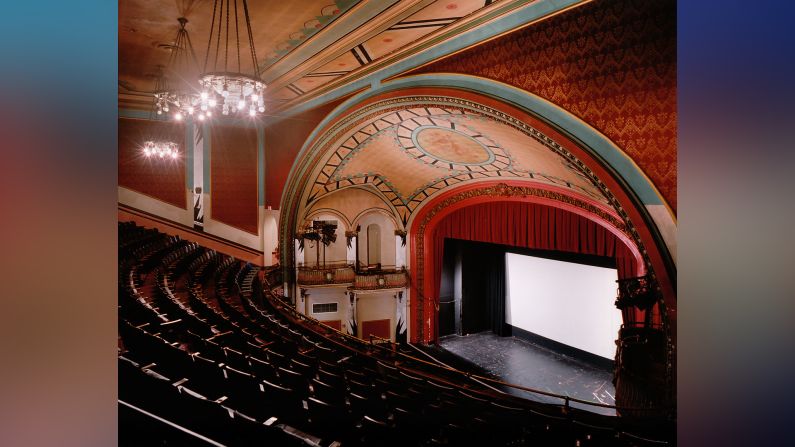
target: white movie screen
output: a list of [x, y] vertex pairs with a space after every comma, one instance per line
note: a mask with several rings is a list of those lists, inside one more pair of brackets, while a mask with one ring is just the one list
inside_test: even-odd
[[506, 322], [515, 327], [611, 360], [615, 357], [617, 335], [622, 321], [621, 312], [615, 307], [617, 270], [613, 268], [606, 268], [521, 255], [506, 252]]

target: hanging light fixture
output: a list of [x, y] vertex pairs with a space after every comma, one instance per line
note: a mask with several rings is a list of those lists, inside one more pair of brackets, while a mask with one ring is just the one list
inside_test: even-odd
[[[203, 70], [199, 82], [202, 89], [197, 103], [200, 119], [219, 106], [223, 115], [236, 114], [245, 114], [252, 117], [265, 111], [264, 98], [265, 84], [261, 81], [250, 21], [247, 0], [242, 0], [243, 14], [253, 74], [243, 74], [242, 66], [238, 0], [214, 0], [211, 26]], [[234, 64], [234, 54], [231, 61], [229, 56], [230, 38], [230, 28], [233, 24], [233, 33], [236, 52], [236, 71], [229, 66]], [[234, 21], [230, 24], [230, 15], [234, 15]], [[211, 54], [215, 54], [210, 65]]]
[[155, 99], [153, 104], [152, 113], [156, 112], [157, 117], [160, 117], [168, 113], [170, 109], [168, 100], [167, 99], [169, 89], [168, 86], [168, 82], [164, 72], [164, 65], [157, 65], [156, 69], [155, 82], [156, 83], [154, 95]]
[[143, 146], [143, 152], [145, 157], [150, 158], [154, 157], [161, 159], [177, 159], [179, 155], [178, 147], [179, 148], [178, 144], [173, 142], [162, 142], [146, 141]]
[[166, 73], [160, 72], [156, 84], [155, 95], [155, 107], [157, 115], [172, 113], [174, 118], [178, 121], [189, 115], [193, 115], [199, 102], [199, 96], [194, 86], [195, 81], [191, 81], [198, 72], [198, 64], [189, 35], [185, 27], [188, 21], [185, 17], [178, 18], [179, 26], [176, 38], [171, 46], [171, 52]]

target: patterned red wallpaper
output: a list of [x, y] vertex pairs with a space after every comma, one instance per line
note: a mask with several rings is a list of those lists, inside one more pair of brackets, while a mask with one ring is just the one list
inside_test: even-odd
[[265, 129], [266, 165], [266, 204], [276, 209], [280, 208], [281, 195], [294, 160], [309, 135], [320, 122], [335, 108], [350, 97], [349, 95], [323, 105], [288, 118], [277, 119], [267, 125]]
[[676, 0], [598, 0], [539, 23], [417, 69], [410, 74], [442, 72], [470, 74], [505, 82], [536, 94], [570, 111], [603, 133], [622, 148], [640, 167], [652, 181], [672, 208], [676, 211], [677, 159], [676, 68]]
[[[137, 119], [120, 118], [118, 129], [118, 184], [122, 186], [184, 209], [187, 205], [185, 178], [185, 149], [184, 145], [185, 135], [184, 125], [168, 122], [161, 122]], [[167, 140], [179, 143], [181, 156], [175, 160], [146, 158], [142, 152], [142, 144], [148, 140], [158, 141]]]
[[211, 210], [209, 217], [253, 234], [258, 234], [257, 132], [255, 127], [239, 127], [214, 125], [211, 129]]

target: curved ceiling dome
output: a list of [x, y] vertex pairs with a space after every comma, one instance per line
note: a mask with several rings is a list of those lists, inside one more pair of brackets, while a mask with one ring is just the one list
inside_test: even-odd
[[583, 197], [608, 206], [608, 201], [599, 189], [568, 160], [559, 154], [560, 146], [535, 129], [522, 129], [483, 106], [469, 105], [459, 100], [454, 104], [442, 100], [433, 104], [418, 98], [402, 98], [401, 107], [391, 107], [389, 101], [345, 119], [323, 140], [314, 170], [310, 172], [303, 205], [310, 210], [316, 202], [334, 193], [355, 186], [375, 189], [393, 208], [405, 225], [413, 211], [427, 198], [438, 192], [462, 183], [493, 179], [519, 179], [560, 188], [575, 197]]

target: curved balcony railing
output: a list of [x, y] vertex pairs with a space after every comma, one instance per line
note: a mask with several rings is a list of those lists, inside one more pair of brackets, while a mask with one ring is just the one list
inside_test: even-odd
[[369, 274], [356, 274], [352, 290], [369, 290], [406, 288], [409, 284], [408, 273], [405, 269], [392, 272], [381, 272]]
[[315, 267], [299, 267], [297, 271], [297, 282], [299, 286], [337, 285], [344, 284], [353, 284], [355, 277], [353, 266], [344, 264], [338, 265]]
[[372, 272], [355, 272], [352, 265], [342, 264], [327, 266], [297, 267], [297, 286], [322, 286], [345, 285], [352, 290], [373, 290], [405, 288], [409, 286], [408, 272], [404, 269], [396, 270], [379, 270]]

